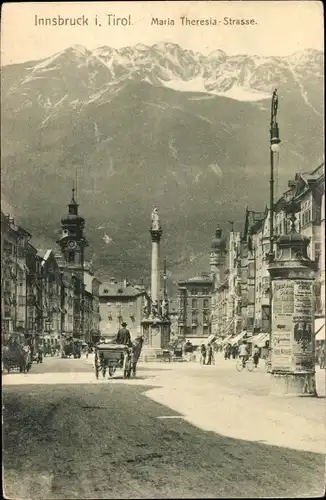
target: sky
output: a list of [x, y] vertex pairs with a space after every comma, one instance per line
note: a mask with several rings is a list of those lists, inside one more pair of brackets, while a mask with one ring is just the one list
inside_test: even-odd
[[[244, 53], [266, 56], [283, 56], [308, 48], [323, 50], [324, 45], [323, 30], [323, 7], [320, 1], [268, 1], [255, 1], [171, 2], [117, 2], [13, 3], [3, 4], [1, 20], [1, 64], [5, 65], [44, 58], [76, 44], [92, 49], [105, 45], [117, 48], [140, 43], [150, 45], [160, 42], [172, 42], [186, 48], [206, 54], [217, 49], [223, 50], [229, 55]], [[40, 18], [67, 18], [84, 16], [88, 21], [88, 25], [80, 26], [43, 26], [35, 25], [35, 17]], [[221, 22], [216, 26], [181, 26], [180, 17], [187, 17], [192, 20], [215, 19]], [[118, 17], [131, 17], [132, 26], [107, 26], [107, 14], [112, 14]], [[254, 24], [248, 26], [224, 25], [224, 17], [235, 19], [238, 18], [253, 19]], [[151, 25], [153, 16], [166, 20], [167, 24], [163, 26]], [[101, 26], [95, 24], [96, 15]], [[175, 24], [170, 24], [173, 19]]]

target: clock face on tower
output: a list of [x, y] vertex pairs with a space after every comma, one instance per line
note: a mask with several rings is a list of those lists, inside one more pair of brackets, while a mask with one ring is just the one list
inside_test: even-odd
[[77, 248], [77, 243], [74, 241], [70, 241], [67, 243], [67, 247], [69, 250], [73, 250]]

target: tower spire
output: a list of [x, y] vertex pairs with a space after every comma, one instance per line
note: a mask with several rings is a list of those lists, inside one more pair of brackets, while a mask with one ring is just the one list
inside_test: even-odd
[[73, 180], [72, 185], [72, 197], [71, 201], [72, 203], [76, 203], [75, 196], [75, 191], [76, 191], [75, 187], [75, 183]]
[[78, 176], [77, 165], [76, 167], [76, 171], [75, 175], [76, 181], [76, 186], [75, 190], [76, 194], [76, 202], [77, 200], [77, 190], [78, 182], [77, 184]]

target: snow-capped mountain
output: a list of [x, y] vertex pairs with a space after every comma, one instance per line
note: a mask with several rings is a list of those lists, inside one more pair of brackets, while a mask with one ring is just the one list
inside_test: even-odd
[[[199, 272], [217, 222], [242, 219], [247, 204], [254, 210], [262, 210], [268, 201], [270, 97], [274, 87], [279, 89], [279, 122], [282, 145], [279, 167], [276, 163], [276, 193], [281, 193], [291, 175], [298, 170], [312, 171], [323, 157], [323, 53], [310, 49], [286, 57], [230, 56], [218, 49], [206, 56], [170, 43], [159, 43], [149, 47], [141, 44], [118, 49], [103, 46], [91, 51], [82, 46], [74, 46], [42, 60], [7, 66], [2, 69], [2, 192], [19, 221], [35, 235], [54, 239], [68, 200], [71, 182], [77, 167], [79, 178], [78, 197], [86, 219], [87, 235], [96, 255], [94, 263], [110, 274], [124, 274], [127, 265], [129, 278], [146, 277], [149, 267], [148, 217], [155, 205], [160, 209], [164, 231], [163, 244], [175, 278], [179, 272]], [[195, 254], [199, 260], [189, 260]]]
[[79, 73], [88, 72], [87, 78], [88, 92], [99, 87], [125, 81], [145, 81], [154, 85], [166, 87], [181, 91], [210, 93], [240, 100], [259, 100], [269, 98], [275, 85], [288, 89], [298, 88], [309, 98], [311, 80], [320, 81], [323, 77], [323, 54], [317, 50], [309, 49], [283, 57], [270, 57], [252, 56], [244, 54], [229, 56], [221, 50], [215, 50], [206, 56], [192, 51], [183, 49], [177, 44], [161, 42], [150, 46], [139, 44], [118, 49], [106, 46], [91, 51], [80, 45], [74, 46], [36, 63], [24, 64], [24, 76], [19, 82], [20, 86], [32, 81], [51, 77], [54, 72], [69, 71], [71, 66], [78, 68]]

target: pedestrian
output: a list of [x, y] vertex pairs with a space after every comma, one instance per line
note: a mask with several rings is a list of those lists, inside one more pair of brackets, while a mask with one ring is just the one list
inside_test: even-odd
[[237, 355], [238, 348], [236, 344], [232, 347], [232, 358], [235, 359], [236, 359]]
[[255, 368], [257, 368], [259, 361], [260, 355], [260, 351], [257, 345], [255, 345], [253, 351], [253, 360]]
[[239, 350], [239, 357], [242, 361], [243, 367], [245, 367], [246, 362], [248, 358], [248, 350], [247, 346], [245, 342], [244, 342], [240, 345]]
[[325, 345], [323, 345], [320, 347], [319, 354], [319, 365], [321, 369], [325, 369]]
[[209, 343], [208, 342], [207, 349], [207, 365], [211, 365], [212, 364], [213, 350], [212, 345]]
[[214, 349], [212, 345], [212, 361], [211, 359], [212, 365], [215, 365], [215, 355], [217, 351], [217, 350]]
[[200, 349], [201, 354], [200, 359], [200, 364], [201, 364], [205, 365], [206, 357], [206, 353], [207, 353], [205, 344], [202, 344], [201, 347], [201, 351]]
[[42, 344], [39, 344], [38, 349], [38, 361], [36, 362], [41, 363], [43, 362], [43, 358], [44, 348]]

